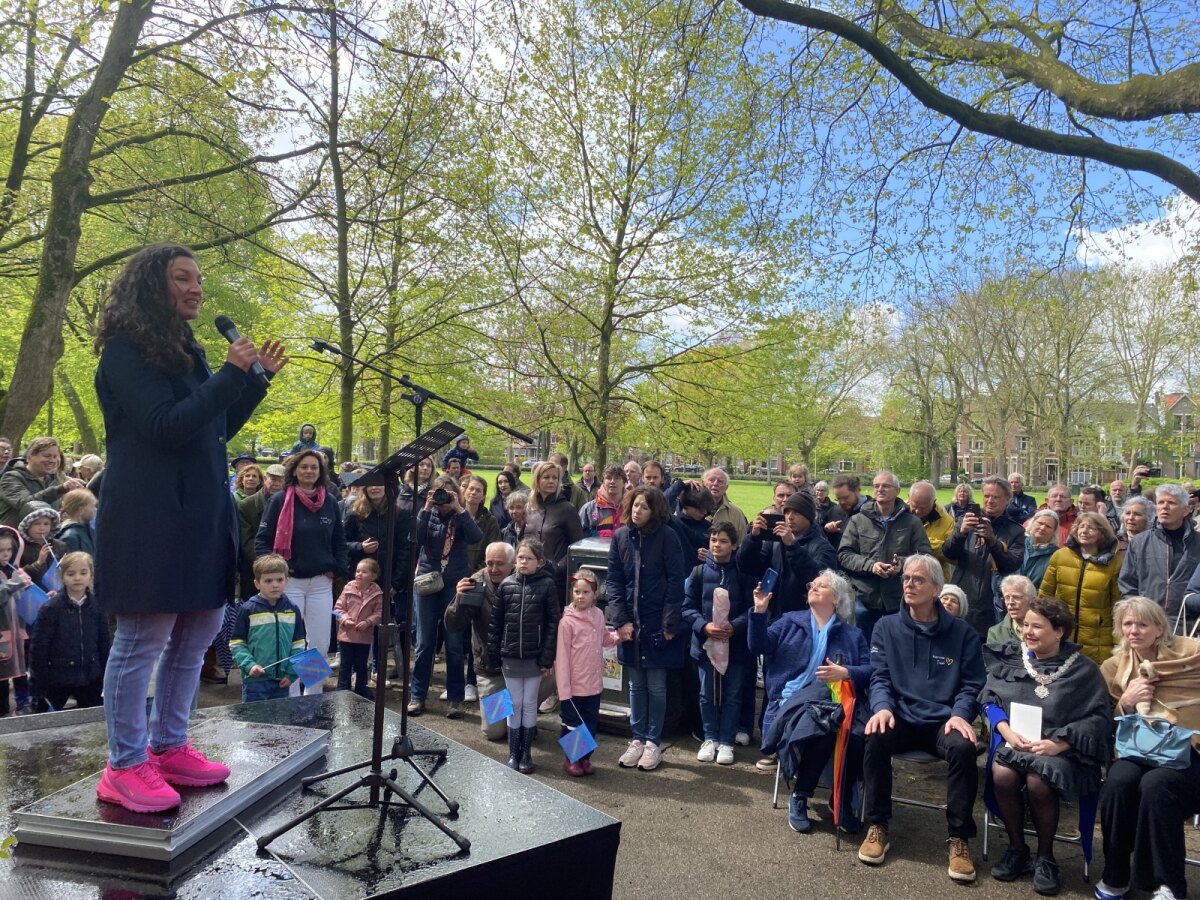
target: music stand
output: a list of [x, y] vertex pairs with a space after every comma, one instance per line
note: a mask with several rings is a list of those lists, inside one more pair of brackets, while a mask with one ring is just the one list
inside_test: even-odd
[[[470, 852], [470, 841], [452, 829], [438, 816], [396, 782], [397, 769], [385, 774], [382, 769], [384, 760], [402, 760], [445, 802], [451, 816], [457, 815], [459, 804], [448, 797], [413, 758], [417, 756], [436, 757], [435, 766], [446, 759], [446, 747], [415, 749], [408, 732], [407, 709], [410, 688], [411, 626], [414, 600], [410, 589], [403, 600], [405, 610], [403, 660], [397, 660], [397, 667], [403, 665], [403, 685], [400, 734], [394, 738], [391, 751], [385, 756], [383, 750], [385, 678], [377, 679], [375, 699], [371, 758], [365, 761], [301, 780], [304, 787], [369, 766], [369, 770], [352, 784], [322, 800], [311, 808], [257, 839], [258, 849], [265, 849], [275, 838], [321, 812], [410, 806], [453, 840], [463, 852]], [[443, 421], [361, 476], [355, 483], [364, 487], [383, 485], [388, 504], [387, 535], [383, 552], [382, 583], [391, 589], [395, 561], [393, 557], [399, 486], [405, 471], [414, 470], [420, 460], [434, 453], [463, 431], [459, 425]], [[386, 674], [387, 649], [391, 644], [390, 601], [383, 603], [382, 619], [375, 633], [375, 658]], [[338, 803], [361, 786], [370, 788], [369, 800], [364, 803]], [[415, 526], [416, 511], [414, 493], [413, 528], [413, 546], [416, 551]], [[419, 431], [421, 405], [417, 403], [417, 426]], [[391, 800], [392, 793], [402, 801]]]

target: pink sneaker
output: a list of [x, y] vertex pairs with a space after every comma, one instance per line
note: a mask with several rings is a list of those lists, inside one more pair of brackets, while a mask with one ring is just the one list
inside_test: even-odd
[[146, 761], [131, 767], [116, 770], [108, 764], [97, 787], [97, 798], [101, 801], [118, 804], [134, 812], [145, 813], [161, 812], [179, 806], [181, 796], [164, 781], [155, 767]]
[[165, 781], [173, 785], [197, 787], [210, 786], [222, 783], [229, 777], [230, 769], [222, 763], [212, 761], [189, 744], [185, 744], [159, 754], [148, 749], [148, 759]]

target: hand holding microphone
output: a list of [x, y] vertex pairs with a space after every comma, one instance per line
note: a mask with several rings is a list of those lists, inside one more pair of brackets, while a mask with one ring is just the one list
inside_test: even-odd
[[227, 316], [217, 316], [214, 323], [218, 331], [231, 344], [227, 356], [227, 361], [246, 372], [252, 372], [265, 388], [269, 383], [268, 371], [273, 374], [277, 372], [288, 362], [282, 343], [278, 341], [266, 341], [260, 351], [256, 351], [253, 344], [241, 335], [234, 323]]

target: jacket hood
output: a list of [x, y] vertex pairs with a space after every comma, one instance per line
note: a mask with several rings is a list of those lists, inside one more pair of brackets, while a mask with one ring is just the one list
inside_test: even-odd
[[303, 432], [305, 428], [312, 428], [313, 432], [313, 436], [310, 441], [315, 444], [317, 440], [318, 435], [316, 427], [311, 423], [305, 423], [298, 429], [297, 440], [303, 442], [304, 442]]
[[1055, 543], [1050, 543], [1038, 545], [1034, 545], [1032, 538], [1026, 534], [1025, 553], [1026, 557], [1049, 555], [1061, 548]]
[[577, 609], [569, 602], [564, 608], [562, 614], [562, 618], [576, 618], [582, 620], [586, 620], [592, 617], [593, 610], [599, 609], [594, 605], [586, 610], [581, 610]]
[[[882, 525], [885, 521], [878, 509], [874, 500], [869, 500], [861, 506], [859, 512], [867, 516], [877, 523]], [[886, 521], [896, 521], [902, 519], [906, 515], [912, 515], [906, 504], [897, 499], [893, 511], [893, 515]]]
[[19, 532], [22, 537], [28, 538], [28, 528], [36, 519], [47, 518], [51, 520], [51, 533], [59, 528], [60, 520], [60, 514], [47, 504], [36, 502], [30, 504], [32, 508], [30, 512], [23, 517], [17, 527]]
[[[934, 609], [937, 615], [936, 623], [931, 634], [937, 634], [947, 630], [955, 619], [942, 605], [939, 599], [934, 600]], [[918, 622], [912, 618], [907, 603], [902, 600], [899, 612], [901, 622], [914, 632], [918, 630]]]
[[12, 526], [0, 525], [0, 534], [9, 533], [15, 538], [16, 544], [14, 556], [10, 560], [8, 564], [15, 567], [20, 564], [20, 561], [24, 553], [25, 542], [22, 533]]

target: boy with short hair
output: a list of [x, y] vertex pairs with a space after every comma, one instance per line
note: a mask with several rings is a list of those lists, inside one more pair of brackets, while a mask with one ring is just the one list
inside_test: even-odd
[[230, 641], [230, 650], [242, 673], [242, 702], [284, 698], [288, 696], [288, 689], [298, 675], [288, 657], [304, 650], [306, 645], [305, 625], [301, 613], [284, 593], [288, 578], [288, 562], [279, 555], [267, 554], [256, 559], [253, 565], [254, 585], [259, 592], [241, 605]]

